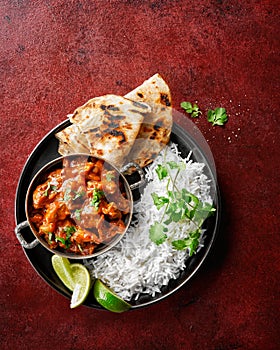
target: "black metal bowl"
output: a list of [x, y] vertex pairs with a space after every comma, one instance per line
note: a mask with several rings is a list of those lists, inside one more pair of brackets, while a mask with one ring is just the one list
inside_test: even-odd
[[[104, 160], [104, 166], [109, 170], [113, 170], [117, 174], [114, 180], [117, 189], [119, 188], [118, 196], [122, 196], [122, 194], [119, 186], [121, 185], [126, 194], [126, 200], [129, 206], [129, 211], [124, 217], [125, 231], [121, 234], [117, 234], [111, 239], [103, 243], [97, 244], [92, 254], [84, 255], [80, 253], [72, 253], [59, 247], [51, 249], [48, 243], [39, 233], [31, 218], [33, 207], [33, 193], [38, 186], [46, 182], [49, 174], [54, 171], [60, 169], [70, 169], [68, 164], [79, 159], [80, 163], [85, 164], [90, 161], [101, 159], [87, 154], [78, 153], [56, 158], [45, 165], [38, 171], [31, 181], [26, 194], [25, 205], [25, 214], [27, 219], [16, 226], [15, 231], [21, 245], [26, 249], [32, 249], [40, 244], [52, 253], [65, 257], [69, 259], [79, 260], [87, 258], [93, 258], [106, 252], [115, 246], [124, 236], [131, 222], [133, 211], [133, 202], [132, 189], [139, 187], [145, 183], [144, 174], [143, 170], [136, 163], [129, 163], [125, 165], [119, 170], [112, 164], [105, 160]], [[131, 184], [129, 184], [124, 175], [124, 173], [133, 167], [138, 174], [139, 174], [140, 180]], [[29, 243], [25, 240], [21, 232], [25, 227], [29, 227], [35, 237], [33, 241]], [[80, 203], [82, 209], [83, 203]]]

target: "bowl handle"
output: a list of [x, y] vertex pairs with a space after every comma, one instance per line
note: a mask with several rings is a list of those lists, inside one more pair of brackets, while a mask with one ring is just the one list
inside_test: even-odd
[[36, 239], [29, 243], [27, 242], [26, 241], [21, 234], [21, 230], [29, 226], [29, 225], [28, 221], [25, 221], [18, 224], [15, 229], [15, 233], [21, 245], [22, 246], [27, 249], [31, 249], [35, 247], [40, 242]]
[[143, 169], [136, 163], [132, 162], [129, 162], [120, 169], [120, 171], [122, 174], [129, 170], [131, 168], [135, 168], [138, 173], [140, 177], [140, 179], [139, 181], [132, 184], [129, 184], [130, 189], [133, 190], [141, 186], [146, 183], [145, 176]]

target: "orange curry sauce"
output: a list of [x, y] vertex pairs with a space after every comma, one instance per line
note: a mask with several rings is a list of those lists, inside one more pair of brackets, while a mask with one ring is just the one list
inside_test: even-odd
[[116, 170], [104, 161], [93, 157], [67, 158], [63, 162], [63, 168], [50, 172], [45, 182], [37, 186], [33, 194], [33, 201], [30, 215], [30, 219], [38, 233], [47, 243], [51, 249], [57, 249], [64, 252], [82, 255], [91, 255], [99, 244], [108, 244], [113, 237], [124, 232], [126, 227], [124, 220], [130, 209], [130, 203], [125, 192], [124, 183]]

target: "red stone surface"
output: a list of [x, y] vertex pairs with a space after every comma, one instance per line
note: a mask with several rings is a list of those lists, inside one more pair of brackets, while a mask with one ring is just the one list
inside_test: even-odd
[[[0, 7], [1, 79], [1, 202], [0, 223], [1, 227], [0, 294], [0, 349], [193, 349], [227, 350], [232, 349], [279, 349], [279, 120], [279, 7], [275, 0], [257, 1], [206, 1], [130, 0], [92, 1], [78, 0], [21, 1], [3, 0]], [[147, 308], [118, 315], [82, 307], [69, 310], [69, 300], [58, 294], [39, 277], [27, 260], [14, 234], [14, 205], [16, 186], [23, 166], [28, 156], [40, 139], [77, 107], [92, 97], [108, 93], [124, 94], [158, 71], [162, 74], [171, 88], [174, 107], [180, 111], [180, 101], [198, 101], [204, 115], [194, 121], [208, 142], [214, 156], [224, 204], [223, 228], [215, 249], [207, 264], [193, 280], [164, 301]], [[212, 127], [204, 117], [207, 109], [222, 106], [228, 110], [229, 120], [225, 127]], [[182, 123], [190, 117], [185, 115], [177, 119]]]

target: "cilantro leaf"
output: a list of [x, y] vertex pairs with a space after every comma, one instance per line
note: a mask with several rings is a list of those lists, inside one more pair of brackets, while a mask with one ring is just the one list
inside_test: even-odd
[[185, 189], [182, 189], [181, 194], [182, 198], [188, 203], [191, 203], [192, 201], [192, 207], [194, 207], [194, 208], [198, 205], [199, 201], [198, 197], [193, 194], [189, 192]]
[[216, 125], [222, 126], [223, 125], [228, 121], [228, 117], [225, 108], [219, 107], [214, 110], [209, 110], [207, 114], [207, 119], [213, 126]]
[[188, 240], [186, 239], [179, 239], [181, 240], [172, 241], [172, 245], [175, 249], [179, 250], [183, 250], [187, 248], [188, 246]]
[[161, 180], [167, 176], [168, 175], [168, 171], [167, 171], [166, 167], [165, 167], [160, 164], [158, 164], [157, 168], [155, 170], [158, 176], [159, 180]]
[[189, 237], [190, 241], [188, 245], [189, 251], [189, 255], [192, 256], [194, 252], [195, 252], [199, 245], [200, 232], [199, 228], [198, 230], [194, 231], [189, 234]]
[[106, 179], [107, 181], [111, 181], [115, 179], [115, 174], [111, 172], [107, 172], [106, 175]]
[[58, 241], [62, 243], [64, 246], [66, 242], [64, 238], [57, 236], [55, 239], [56, 242], [58, 242]]
[[158, 245], [162, 244], [166, 239], [167, 237], [166, 233], [168, 230], [164, 225], [158, 222], [156, 222], [150, 227], [149, 232], [149, 237], [151, 240], [153, 242]]
[[73, 201], [74, 201], [84, 196], [85, 196], [86, 192], [84, 191], [74, 191], [75, 195], [74, 194]]
[[191, 102], [183, 102], [179, 105], [186, 111], [186, 113], [190, 114], [191, 117], [194, 118], [198, 117], [202, 112], [200, 110], [197, 104], [195, 103], [194, 102], [193, 106]]
[[172, 202], [169, 206], [167, 210], [166, 209], [166, 213], [169, 217], [169, 219], [164, 223], [168, 222], [169, 223], [173, 221], [174, 222], [178, 222], [183, 218], [185, 210], [184, 212], [184, 208], [180, 205], [180, 202]]
[[95, 207], [96, 208], [98, 208], [101, 201], [101, 199], [104, 195], [104, 192], [100, 190], [94, 189], [93, 192], [92, 196], [91, 205]]
[[48, 192], [51, 187], [50, 181], [49, 183], [48, 181], [47, 186], [46, 190], [45, 190], [43, 195], [47, 197], [48, 196]]
[[163, 206], [168, 203], [169, 203], [169, 199], [165, 197], [161, 196], [159, 196], [155, 193], [151, 193], [151, 195], [153, 199], [153, 201], [155, 205], [158, 210]]
[[167, 163], [171, 169], [178, 169], [179, 167], [178, 163], [174, 161], [171, 161], [167, 162]]
[[204, 203], [199, 202], [195, 211], [193, 219], [198, 225], [202, 225], [203, 221], [210, 216], [213, 215], [216, 210], [211, 204], [207, 203], [202, 204]]
[[70, 239], [73, 233], [76, 232], [76, 227], [74, 226], [67, 226], [63, 228], [66, 235], [66, 237], [65, 238], [57, 236], [56, 236], [55, 240], [56, 242], [60, 242], [67, 248], [69, 248], [71, 244], [71, 240]]
[[185, 170], [186, 166], [187, 165], [183, 162], [180, 162], [170, 161], [166, 163], [169, 165], [170, 169], [176, 169]]
[[69, 201], [72, 197], [71, 196], [71, 188], [66, 188], [65, 192], [64, 193], [63, 201], [65, 202]]
[[198, 198], [194, 195], [190, 193], [185, 189], [180, 190], [182, 191], [168, 191], [169, 201], [169, 205], [166, 211], [166, 214], [168, 217], [164, 224], [168, 225], [172, 222], [178, 222], [181, 220], [187, 219], [192, 220], [195, 214], [197, 206], [200, 202]]
[[189, 249], [189, 255], [192, 256], [196, 250], [199, 245], [200, 232], [199, 228], [198, 230], [191, 232], [187, 238], [173, 241], [172, 244], [173, 247], [178, 250], [183, 250], [187, 248]]
[[72, 234], [72, 233], [76, 232], [76, 227], [74, 226], [66, 226], [64, 229], [65, 233], [66, 231], [66, 236], [69, 238]]
[[74, 213], [74, 218], [79, 221], [81, 221], [81, 214], [82, 208], [80, 209], [76, 209]]
[[53, 185], [50, 185], [52, 184], [48, 181], [46, 190], [45, 190], [43, 195], [47, 197], [49, 194], [49, 190], [52, 190], [50, 191], [56, 193], [57, 191], [57, 186]]
[[53, 185], [50, 186], [52, 192], [55, 192], [56, 193], [58, 189], [57, 190], [57, 186]]

